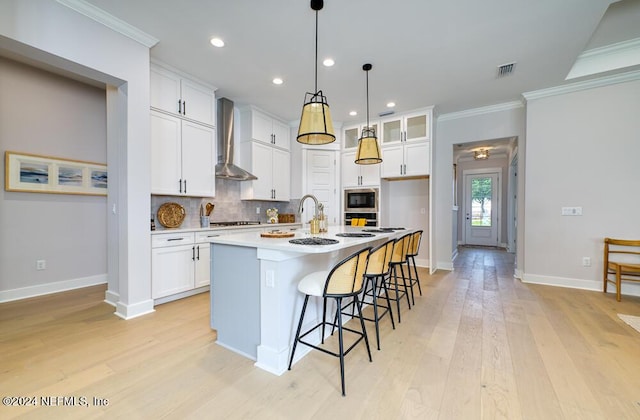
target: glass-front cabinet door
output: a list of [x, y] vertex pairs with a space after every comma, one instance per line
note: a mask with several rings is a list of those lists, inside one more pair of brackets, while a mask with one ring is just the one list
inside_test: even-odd
[[[362, 129], [366, 127], [366, 124], [357, 124], [359, 125], [348, 126], [344, 128], [343, 133], [343, 149], [354, 149], [358, 146], [358, 142], [362, 132]], [[370, 121], [370, 124], [374, 129], [377, 137], [380, 138], [379, 127], [378, 122], [374, 122]]]
[[381, 122], [382, 128], [380, 136], [380, 140], [382, 144], [387, 144], [398, 143], [403, 140], [403, 133], [402, 118], [396, 118], [392, 119], [384, 120]]
[[405, 117], [405, 141], [416, 141], [429, 140], [428, 132], [429, 130], [428, 116], [424, 113], [422, 114], [413, 115]]
[[343, 149], [349, 149], [357, 147], [360, 131], [360, 124], [352, 126], [348, 126], [344, 128], [343, 141]]
[[396, 117], [392, 117], [382, 121], [381, 145], [388, 145], [403, 142], [425, 141], [429, 139], [429, 133], [430, 129], [429, 124], [429, 111], [421, 111]]

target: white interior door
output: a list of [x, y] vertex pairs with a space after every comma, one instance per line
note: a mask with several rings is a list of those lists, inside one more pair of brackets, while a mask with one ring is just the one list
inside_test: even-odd
[[[339, 224], [339, 203], [336, 184], [337, 174], [336, 160], [337, 158], [337, 152], [333, 151], [315, 150], [307, 150], [306, 185], [304, 194], [308, 193], [313, 194], [324, 207], [324, 212], [330, 225]], [[303, 222], [307, 222], [312, 217], [314, 212], [313, 203], [310, 199], [304, 202]]]
[[499, 229], [498, 225], [500, 206], [498, 201], [500, 186], [500, 172], [469, 173], [465, 172], [464, 179], [465, 183], [464, 194], [465, 238], [465, 244], [470, 245], [497, 246]]

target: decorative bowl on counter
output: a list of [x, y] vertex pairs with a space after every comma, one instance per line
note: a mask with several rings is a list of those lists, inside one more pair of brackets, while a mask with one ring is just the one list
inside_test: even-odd
[[158, 220], [164, 227], [169, 228], [176, 228], [180, 226], [184, 220], [186, 215], [186, 212], [183, 206], [177, 203], [173, 202], [168, 202], [163, 204], [158, 208], [157, 215]]

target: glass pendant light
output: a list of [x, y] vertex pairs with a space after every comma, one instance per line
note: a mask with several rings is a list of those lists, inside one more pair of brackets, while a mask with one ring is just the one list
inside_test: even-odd
[[323, 0], [310, 0], [311, 7], [316, 13], [315, 54], [315, 93], [306, 92], [297, 138], [298, 143], [313, 145], [319, 145], [331, 143], [335, 141], [335, 134], [328, 104], [326, 98], [317, 86], [318, 36], [318, 11], [323, 8]]
[[362, 135], [358, 142], [358, 147], [355, 160], [355, 164], [361, 164], [365, 165], [370, 164], [377, 164], [382, 162], [381, 154], [376, 135], [375, 130], [369, 123], [369, 92], [368, 73], [372, 68], [372, 64], [363, 64], [363, 69], [366, 73], [366, 84], [367, 106], [367, 121], [366, 125], [362, 130]]

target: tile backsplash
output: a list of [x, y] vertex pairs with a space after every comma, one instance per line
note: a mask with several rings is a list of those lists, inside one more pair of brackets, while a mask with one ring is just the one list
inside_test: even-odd
[[[186, 217], [180, 228], [200, 228], [200, 206], [210, 202], [216, 206], [210, 216], [210, 222], [237, 221], [259, 221], [263, 224], [267, 222], [266, 209], [271, 208], [276, 208], [280, 214], [285, 213], [292, 213], [296, 215], [300, 199], [295, 199], [288, 202], [258, 201], [259, 200], [244, 201], [240, 199], [241, 181], [226, 180], [216, 177], [216, 198], [206, 198], [175, 196], [151, 195], [151, 216], [155, 221], [156, 231], [165, 229], [157, 220], [157, 209], [166, 202], [175, 202], [183, 206], [186, 212]], [[261, 208], [258, 214], [256, 208]]]

